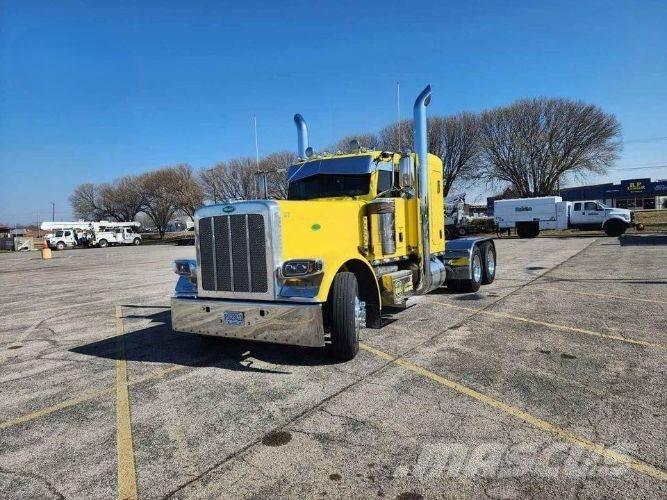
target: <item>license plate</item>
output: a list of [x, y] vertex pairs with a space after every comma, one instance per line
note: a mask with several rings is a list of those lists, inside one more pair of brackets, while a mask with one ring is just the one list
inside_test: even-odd
[[223, 317], [224, 324], [232, 326], [244, 326], [244, 312], [230, 311], [225, 311]]

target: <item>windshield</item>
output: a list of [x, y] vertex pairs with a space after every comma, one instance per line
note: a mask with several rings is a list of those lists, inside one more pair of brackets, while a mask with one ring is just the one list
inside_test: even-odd
[[333, 174], [321, 174], [311, 176], [290, 182], [288, 192], [288, 199], [293, 200], [302, 200], [326, 197], [349, 196], [356, 196], [368, 194], [370, 187], [370, 174], [345, 175]]

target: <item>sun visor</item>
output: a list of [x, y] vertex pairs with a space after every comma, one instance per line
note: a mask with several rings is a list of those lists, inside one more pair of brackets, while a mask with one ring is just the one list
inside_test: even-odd
[[342, 175], [355, 174], [367, 174], [372, 172], [377, 168], [384, 170], [392, 170], [391, 163], [385, 162], [380, 162], [376, 164], [373, 160], [372, 155], [322, 158], [308, 161], [302, 164], [289, 167], [288, 172], [288, 181], [295, 181], [318, 174], [338, 174]]

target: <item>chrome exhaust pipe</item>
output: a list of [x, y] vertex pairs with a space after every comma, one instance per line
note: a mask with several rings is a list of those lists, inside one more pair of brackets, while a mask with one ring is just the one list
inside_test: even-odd
[[302, 159], [306, 159], [306, 150], [308, 147], [308, 130], [307, 125], [303, 117], [299, 114], [294, 114], [294, 121], [297, 127], [298, 141], [298, 156]]
[[422, 253], [422, 260], [420, 270], [420, 279], [417, 289], [417, 293], [426, 293], [432, 289], [433, 282], [431, 272], [430, 234], [429, 213], [429, 184], [427, 127], [426, 108], [431, 102], [431, 88], [429, 84], [416, 99], [413, 109], [414, 133], [414, 146], [417, 154], [418, 168], [418, 190], [420, 213]]

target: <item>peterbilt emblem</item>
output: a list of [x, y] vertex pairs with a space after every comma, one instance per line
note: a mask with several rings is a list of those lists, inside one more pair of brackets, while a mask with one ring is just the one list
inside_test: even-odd
[[232, 205], [227, 205], [223, 207], [223, 212], [228, 213], [230, 213], [234, 211], [235, 209], [236, 208]]

